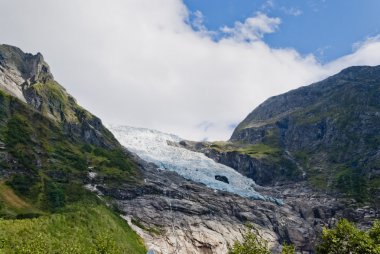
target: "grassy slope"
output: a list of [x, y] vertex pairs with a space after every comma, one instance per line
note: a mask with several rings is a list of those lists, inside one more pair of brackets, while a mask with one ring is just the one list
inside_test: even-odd
[[34, 253], [38, 254], [53, 253], [108, 253], [112, 254], [125, 253], [146, 253], [146, 250], [141, 240], [131, 228], [127, 224], [124, 220], [100, 203], [92, 202], [81, 202], [71, 205], [59, 212], [54, 214], [41, 216], [37, 218], [18, 220], [0, 220], [0, 253]]
[[90, 167], [108, 184], [116, 184], [127, 181], [137, 182], [139, 177], [133, 163], [125, 155], [119, 146], [115, 144], [114, 149], [106, 149], [98, 146], [90, 145], [79, 139], [66, 135], [61, 124], [32, 109], [17, 99], [0, 91], [0, 141], [5, 144], [5, 149], [0, 149], [0, 219], [0, 249], [5, 253], [145, 253], [145, 249], [139, 237], [131, 231], [126, 222], [119, 218], [110, 210], [100, 203], [94, 201], [93, 194], [89, 194], [82, 188]]
[[258, 159], [263, 158], [269, 156], [278, 156], [281, 154], [281, 150], [277, 147], [272, 146], [264, 144], [252, 144], [254, 145], [246, 144], [240, 144], [236, 142], [232, 143], [233, 142], [213, 142], [210, 146], [211, 149], [214, 149], [220, 152], [237, 152], [243, 154], [249, 155], [250, 157]]

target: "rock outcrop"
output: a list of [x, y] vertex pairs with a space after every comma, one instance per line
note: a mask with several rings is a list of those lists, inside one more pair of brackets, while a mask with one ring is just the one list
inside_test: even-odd
[[201, 254], [206, 253], [227, 253], [228, 247], [236, 240], [241, 240], [247, 223], [252, 224], [269, 243], [274, 253], [280, 252], [282, 242], [294, 243], [298, 253], [314, 253], [314, 248], [323, 226], [332, 226], [340, 218], [344, 217], [360, 223], [360, 227], [367, 228], [375, 218], [379, 218], [378, 212], [371, 207], [360, 207], [352, 200], [342, 199], [325, 194], [316, 192], [309, 188], [303, 183], [289, 185], [273, 188], [260, 188], [261, 193], [283, 199], [284, 204], [280, 205], [267, 201], [247, 199], [227, 192], [213, 190], [203, 185], [187, 180], [173, 172], [158, 169], [155, 165], [144, 162], [136, 156], [135, 159], [142, 170], [143, 182], [137, 185], [125, 183], [121, 186], [111, 187], [103, 184], [100, 178], [91, 179], [90, 188], [98, 193], [112, 198], [112, 202], [127, 221], [134, 225], [135, 230], [143, 237], [148, 247], [158, 253], [166, 254], [177, 253]]
[[23, 91], [26, 89], [33, 83], [40, 81], [45, 82], [54, 78], [52, 74], [51, 75], [50, 69], [46, 62], [44, 61], [43, 56], [39, 53], [35, 55], [25, 53], [18, 48], [7, 45], [0, 45], [0, 87], [12, 95], [25, 102], [27, 102]]
[[42, 54], [38, 53], [35, 55], [25, 53], [17, 47], [6, 45], [0, 45], [0, 89], [16, 97], [44, 115], [63, 125], [66, 132], [74, 138], [83, 140], [88, 143], [102, 146], [110, 148], [115, 146], [115, 141], [112, 135], [102, 124], [101, 120], [90, 113], [78, 105], [76, 101], [54, 78], [50, 71], [49, 65], [44, 60]]

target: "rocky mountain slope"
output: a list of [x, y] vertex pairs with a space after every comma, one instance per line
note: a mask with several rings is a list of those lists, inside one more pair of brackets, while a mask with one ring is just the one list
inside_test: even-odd
[[110, 129], [123, 146], [135, 153], [144, 160], [155, 164], [159, 166], [161, 170], [169, 170], [177, 173], [187, 179], [198, 183], [202, 183], [212, 189], [225, 191], [253, 199], [266, 200], [276, 202], [281, 202], [270, 197], [266, 197], [262, 195], [255, 190], [256, 185], [253, 180], [242, 175], [233, 169], [222, 164], [217, 163], [207, 157], [201, 153], [190, 151], [179, 146], [178, 143], [184, 140], [177, 136], [171, 135], [156, 131], [147, 129], [124, 126], [112, 126]]
[[248, 176], [260, 184], [268, 186], [292, 182], [300, 182], [305, 181], [311, 186], [318, 190], [332, 192], [336, 194], [354, 198], [360, 202], [368, 202], [375, 206], [380, 204], [379, 196], [380, 182], [380, 99], [380, 66], [375, 67], [361, 66], [346, 69], [338, 74], [320, 82], [291, 91], [287, 93], [270, 98], [253, 111], [239, 124], [228, 142], [200, 143], [195, 144], [190, 142], [182, 144], [196, 150], [202, 151], [215, 160], [231, 167]]
[[[154, 248], [157, 253], [226, 253], [228, 244], [240, 237], [245, 228], [244, 223], [251, 222], [270, 240], [274, 250], [279, 250], [282, 241], [292, 241], [305, 250], [310, 249], [315, 238], [315, 231], [306, 229], [310, 224], [299, 218], [299, 214], [287, 205], [282, 206], [273, 201], [248, 199], [226, 191], [212, 189], [203, 184], [186, 179], [175, 172], [159, 169], [160, 165], [150, 164], [123, 149], [116, 139], [102, 124], [100, 120], [80, 107], [75, 101], [54, 79], [41, 55], [29, 55], [12, 46], [0, 45], [1, 62], [0, 121], [0, 180], [0, 217], [6, 220], [0, 221], [1, 250], [10, 253], [23, 249], [32, 249], [51, 254], [56, 250], [63, 252], [78, 253], [104, 248], [113, 253], [143, 253], [144, 249], [139, 238], [126, 223], [119, 220], [113, 213], [118, 211], [143, 236], [148, 246]], [[219, 179], [211, 178], [214, 185], [230, 188], [239, 176], [247, 184], [246, 189], [234, 189], [251, 197], [271, 197], [270, 192], [262, 196], [257, 194], [253, 182], [222, 165], [217, 165], [222, 174]], [[209, 165], [215, 166], [215, 162], [202, 158], [208, 163], [202, 167], [203, 173]], [[63, 238], [72, 240], [71, 246], [64, 245]], [[225, 177], [232, 183], [226, 186]], [[165, 137], [171, 143], [177, 140]], [[172, 168], [166, 163], [166, 168]], [[93, 195], [85, 190], [91, 190]]]
[[[379, 215], [372, 207], [358, 207], [355, 202], [314, 191], [302, 183], [266, 188], [254, 184], [255, 195], [245, 199], [246, 193], [233, 186], [225, 187], [236, 183], [216, 180], [216, 176], [227, 176], [228, 181], [232, 177], [243, 178], [231, 173], [231, 169], [214, 162], [199, 153], [190, 151], [182, 146], [191, 143], [176, 136], [152, 130], [122, 126], [112, 126], [111, 130], [124, 146], [141, 157], [144, 170], [144, 185], [132, 187], [129, 183], [117, 188], [109, 188], [93, 181], [92, 187], [104, 195], [113, 196], [116, 205], [126, 218], [134, 224], [136, 229], [150, 247], [158, 253], [227, 253], [227, 245], [240, 238], [247, 222], [255, 226], [271, 244], [273, 253], [277, 253], [281, 248], [280, 244], [286, 242], [295, 243], [299, 252], [312, 253], [322, 227], [332, 225], [338, 218], [345, 217], [351, 220], [360, 221], [362, 226], [368, 226], [371, 221]], [[241, 180], [237, 187], [243, 188], [245, 180]]]
[[[103, 126], [100, 120], [79, 106], [75, 101], [54, 79], [41, 54], [33, 55], [24, 53], [18, 48], [0, 44], [0, 219], [1, 232], [0, 237], [0, 252], [9, 253], [24, 253], [32, 250], [36, 253], [77, 253], [92, 252], [99, 248], [111, 249], [117, 254], [121, 250], [137, 253], [145, 253], [145, 248], [140, 239], [128, 226], [92, 194], [85, 190], [83, 186], [91, 169], [95, 167], [105, 182], [116, 183], [122, 181], [138, 181], [139, 177], [138, 171], [122, 147], [109, 131]], [[71, 241], [71, 246], [65, 245], [66, 240]], [[88, 212], [88, 217], [82, 214]], [[119, 239], [118, 243], [113, 241]], [[97, 219], [101, 215], [101, 220]]]
[[[297, 154], [298, 147], [286, 138], [290, 134], [276, 135], [282, 125], [269, 120], [262, 139], [250, 138], [257, 127], [249, 120], [238, 128], [230, 142], [200, 143], [185, 141], [175, 136], [144, 129], [121, 127], [112, 129], [115, 135], [130, 151], [125, 149], [99, 119], [79, 106], [63, 87], [56, 82], [41, 54], [31, 55], [11, 46], [0, 45], [0, 219], [0, 252], [16, 253], [22, 250], [37, 250], [41, 253], [64, 253], [103, 252], [116, 253], [145, 253], [146, 249], [132, 228], [145, 240], [145, 245], [158, 253], [226, 253], [228, 245], [237, 239], [241, 239], [246, 223], [252, 223], [269, 242], [274, 253], [280, 252], [282, 242], [294, 243], [299, 252], [312, 253], [322, 226], [332, 225], [337, 218], [345, 217], [359, 222], [364, 228], [379, 215], [377, 209], [329, 192], [312, 189], [314, 165], [326, 165], [322, 163], [313, 164], [315, 160], [323, 161], [325, 157], [318, 157], [302, 146], [307, 155]], [[363, 120], [368, 128], [373, 127], [372, 120]], [[376, 170], [362, 171], [371, 177]], [[377, 157], [368, 151], [369, 158], [373, 161]], [[366, 151], [367, 145], [361, 145], [359, 152]], [[198, 151], [204, 152], [216, 161], [207, 158]], [[366, 178], [369, 184], [373, 184], [373, 178]], [[320, 168], [321, 172], [331, 173], [324, 168]], [[272, 187], [263, 187], [257, 183]]]

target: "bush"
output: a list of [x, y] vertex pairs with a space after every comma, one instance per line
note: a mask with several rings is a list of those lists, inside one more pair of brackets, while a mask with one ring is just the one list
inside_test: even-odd
[[333, 229], [324, 228], [322, 234], [322, 240], [321, 244], [317, 248], [317, 253], [324, 254], [336, 254], [341, 253], [360, 254], [364, 253], [369, 254], [380, 254], [380, 224], [377, 220], [372, 228], [372, 229], [366, 232], [360, 230], [347, 220], [342, 218]]
[[29, 196], [31, 188], [34, 186], [37, 180], [33, 177], [22, 174], [15, 174], [7, 183], [15, 192], [23, 196]]
[[[248, 226], [248, 230], [243, 236], [243, 242], [235, 241], [233, 245], [229, 250], [229, 254], [270, 254], [271, 252], [268, 247], [268, 244], [266, 240], [261, 237], [258, 231], [253, 226], [249, 225]], [[295, 253], [295, 249], [293, 245], [290, 245], [284, 244], [281, 254], [293, 254]]]
[[50, 210], [55, 211], [60, 208], [65, 206], [66, 200], [65, 194], [63, 189], [57, 184], [53, 182], [47, 181], [45, 183], [45, 193], [46, 199], [45, 199], [47, 207]]

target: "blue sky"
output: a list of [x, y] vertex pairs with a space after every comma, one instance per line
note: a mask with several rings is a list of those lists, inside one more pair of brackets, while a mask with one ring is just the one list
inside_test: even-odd
[[184, 0], [185, 4], [193, 12], [200, 10], [204, 16], [204, 24], [207, 29], [217, 31], [220, 27], [227, 26], [232, 27], [235, 21], [243, 22], [247, 18], [254, 15], [258, 12], [264, 13], [271, 17], [279, 17], [282, 21], [276, 33], [266, 34], [263, 39], [270, 46], [276, 48], [293, 48], [302, 54], [307, 54], [312, 53], [322, 62], [327, 62], [352, 52], [354, 44], [376, 35], [380, 33], [380, 20], [379, 16], [380, 4], [380, 0], [274, 0], [270, 1], [266, 0]]

